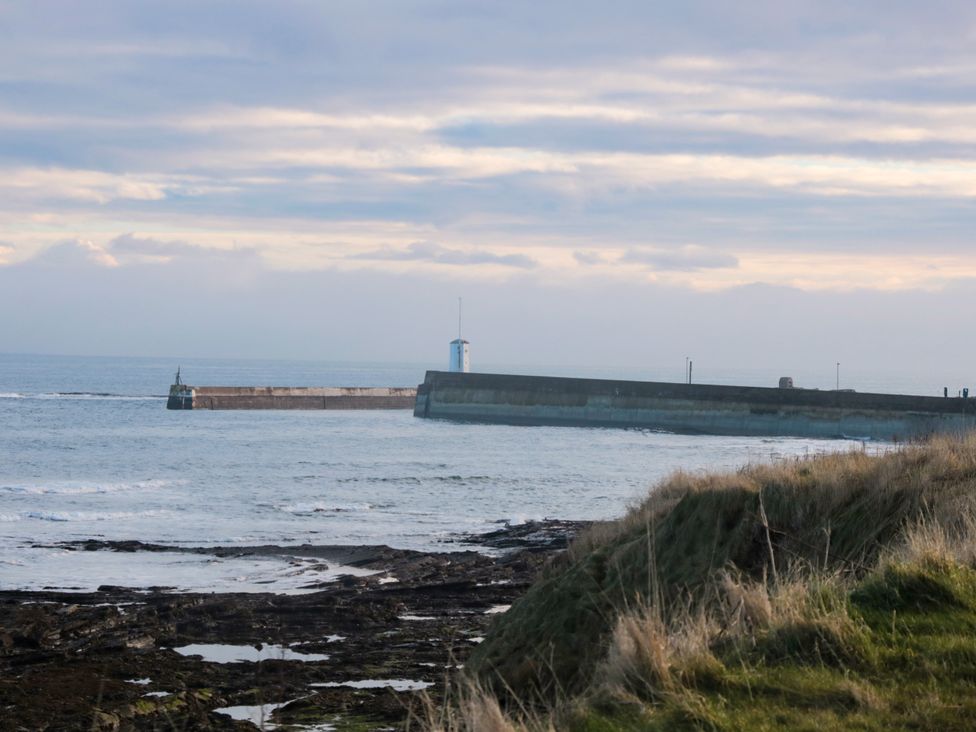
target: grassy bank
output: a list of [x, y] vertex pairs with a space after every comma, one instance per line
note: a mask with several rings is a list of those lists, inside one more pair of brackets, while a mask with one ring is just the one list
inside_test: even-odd
[[752, 467], [726, 475], [676, 475], [653, 490], [647, 500], [620, 521], [598, 527], [581, 537], [495, 625], [468, 665], [472, 680], [455, 707], [433, 715], [432, 727], [468, 729], [546, 728], [590, 730], [641, 729], [969, 729], [976, 707], [976, 535], [976, 437], [943, 439], [878, 456], [854, 452]]

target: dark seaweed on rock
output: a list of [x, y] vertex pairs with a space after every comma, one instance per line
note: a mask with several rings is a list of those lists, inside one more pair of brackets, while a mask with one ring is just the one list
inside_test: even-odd
[[[463, 663], [490, 620], [489, 609], [510, 603], [524, 591], [554, 550], [567, 542], [556, 535], [579, 527], [574, 524], [532, 524], [519, 527], [509, 541], [503, 528], [489, 539], [522, 547], [493, 558], [473, 551], [426, 553], [379, 546], [205, 547], [180, 549], [216, 556], [312, 557], [378, 571], [369, 577], [347, 576], [301, 595], [183, 593], [104, 586], [94, 593], [0, 591], [0, 729], [25, 730], [239, 730], [256, 728], [215, 711], [228, 706], [278, 705], [267, 724], [288, 725], [334, 724], [338, 729], [386, 729], [403, 724], [417, 703], [416, 692], [386, 688], [320, 687], [313, 684], [402, 678], [429, 684], [430, 696], [437, 699], [449, 670]], [[271, 657], [256, 663], [218, 663], [171, 650], [188, 644], [277, 645], [329, 657], [311, 662]], [[88, 541], [62, 545], [72, 550], [142, 552], [170, 551], [174, 548], [131, 541]]]

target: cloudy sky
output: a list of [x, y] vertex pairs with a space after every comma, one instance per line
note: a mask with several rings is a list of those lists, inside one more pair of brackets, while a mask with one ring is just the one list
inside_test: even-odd
[[465, 297], [466, 329], [477, 362], [588, 364], [681, 362], [689, 351], [708, 363], [732, 366], [852, 363], [923, 370], [947, 361], [976, 367], [971, 317], [976, 299], [976, 5], [969, 2], [599, 2], [547, 1], [179, 2], [0, 0], [0, 351], [441, 361], [454, 331], [457, 295]]

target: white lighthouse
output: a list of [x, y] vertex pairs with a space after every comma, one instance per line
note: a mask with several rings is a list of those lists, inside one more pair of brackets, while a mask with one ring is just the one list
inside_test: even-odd
[[461, 332], [461, 298], [458, 298], [458, 338], [453, 340], [450, 344], [449, 372], [462, 372], [466, 373], [470, 371], [469, 348], [469, 342], [463, 339]]
[[469, 349], [469, 342], [459, 337], [450, 343], [450, 351], [449, 372], [470, 372]]

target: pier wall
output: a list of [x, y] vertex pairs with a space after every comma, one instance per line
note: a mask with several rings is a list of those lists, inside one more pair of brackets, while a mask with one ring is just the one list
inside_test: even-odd
[[835, 438], [846, 437], [891, 440], [907, 440], [939, 432], [963, 431], [976, 428], [976, 400], [968, 399], [773, 388], [645, 382], [429, 371], [417, 394], [414, 413], [416, 417], [524, 425], [557, 425], [656, 429], [684, 433], [735, 435], [772, 435]]
[[171, 388], [167, 404], [168, 409], [254, 410], [263, 409], [290, 410], [411, 409], [415, 404], [416, 389], [391, 387], [226, 387], [216, 386], [198, 387], [179, 385]]

